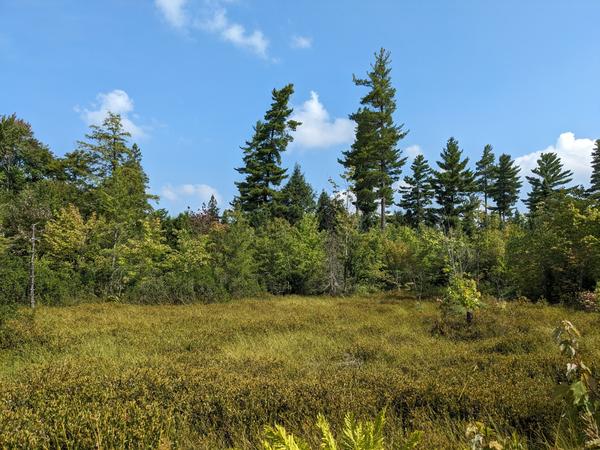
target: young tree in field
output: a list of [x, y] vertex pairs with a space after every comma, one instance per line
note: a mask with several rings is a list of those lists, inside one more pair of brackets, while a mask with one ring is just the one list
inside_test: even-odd
[[350, 177], [356, 198], [355, 204], [362, 216], [364, 228], [370, 226], [378, 203], [380, 211], [380, 226], [383, 230], [385, 226], [387, 208], [393, 203], [393, 183], [400, 178], [401, 170], [406, 160], [397, 146], [399, 141], [405, 137], [407, 132], [403, 130], [403, 125], [395, 125], [392, 114], [396, 111], [395, 90], [391, 82], [390, 53], [382, 48], [375, 56], [375, 61], [366, 79], [353, 78], [355, 85], [369, 87], [369, 91], [361, 100], [361, 107], [349, 118], [356, 122], [356, 132], [355, 141], [350, 150], [343, 152], [343, 159], [339, 161], [345, 168]]
[[519, 175], [520, 169], [511, 158], [508, 154], [502, 154], [499, 158], [497, 166], [494, 167], [492, 175], [492, 183], [490, 187], [490, 195], [496, 205], [490, 208], [499, 214], [502, 221], [504, 221], [511, 216], [515, 205], [519, 197], [519, 192], [522, 185]]
[[564, 186], [572, 181], [573, 172], [569, 170], [563, 170], [563, 166], [561, 161], [557, 154], [552, 151], [547, 153], [542, 153], [540, 157], [537, 161], [537, 167], [531, 171], [536, 176], [527, 176], [526, 178], [531, 185], [531, 189], [525, 202], [529, 209], [530, 213], [534, 213], [539, 204], [545, 201], [554, 193], [564, 188]]
[[90, 155], [92, 163], [92, 167], [95, 174], [99, 179], [103, 179], [111, 175], [128, 160], [136, 159], [136, 153], [139, 153], [137, 146], [133, 148], [128, 147], [128, 140], [132, 135], [124, 129], [120, 115], [109, 112], [101, 125], [91, 125], [91, 132], [85, 135], [88, 141], [79, 141], [79, 149]]
[[440, 207], [438, 212], [440, 221], [447, 230], [458, 225], [461, 216], [471, 208], [473, 203], [470, 195], [476, 190], [475, 181], [475, 176], [473, 172], [467, 168], [468, 158], [462, 159], [462, 151], [457, 140], [452, 137], [447, 141], [447, 144], [441, 154], [441, 161], [438, 161], [439, 171], [434, 171], [433, 176], [433, 184], [436, 200]]
[[312, 188], [305, 178], [298, 164], [296, 164], [287, 184], [282, 188], [281, 193], [282, 213], [283, 217], [287, 219], [290, 224], [295, 224], [300, 221], [305, 214], [315, 210], [315, 205], [314, 192]]
[[408, 223], [415, 228], [432, 221], [430, 207], [433, 197], [433, 189], [431, 183], [431, 169], [423, 154], [418, 154], [411, 165], [412, 175], [404, 177], [405, 186], [401, 187], [402, 198], [399, 204], [405, 211], [405, 217]]
[[488, 200], [491, 196], [492, 181], [494, 170], [495, 157], [492, 146], [488, 144], [485, 147], [481, 159], [476, 164], [476, 172], [475, 172], [478, 191], [483, 195], [484, 203], [484, 209], [486, 215], [488, 212]]
[[289, 143], [293, 141], [292, 133], [301, 123], [290, 119], [293, 109], [288, 106], [289, 100], [294, 91], [293, 85], [289, 84], [281, 89], [274, 89], [272, 93], [272, 103], [270, 108], [266, 113], [263, 121], [259, 121], [254, 128], [254, 136], [242, 149], [244, 153], [244, 166], [235, 170], [246, 177], [240, 182], [235, 182], [240, 192], [235, 202], [240, 204], [243, 211], [252, 215], [255, 223], [275, 214], [280, 198], [277, 188], [286, 177], [286, 169], [281, 167], [281, 154], [286, 150]]
[[594, 143], [596, 144], [595, 148], [592, 153], [592, 171], [590, 187], [587, 192], [593, 197], [597, 199], [600, 198], [600, 138]]

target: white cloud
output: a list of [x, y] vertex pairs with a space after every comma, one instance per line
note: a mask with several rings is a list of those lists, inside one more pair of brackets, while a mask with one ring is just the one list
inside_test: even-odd
[[418, 145], [412, 145], [408, 147], [407, 147], [404, 152], [406, 156], [408, 156], [411, 160], [415, 158], [415, 157], [420, 154], [424, 154], [420, 146]]
[[215, 11], [210, 19], [203, 21], [197, 23], [200, 28], [212, 33], [216, 34], [226, 41], [238, 47], [244, 48], [263, 58], [268, 58], [267, 50], [270, 43], [261, 30], [255, 30], [252, 32], [247, 31], [243, 25], [230, 21], [228, 17], [225, 9], [219, 9]]
[[134, 109], [134, 102], [124, 90], [117, 89], [107, 93], [99, 93], [96, 97], [96, 102], [92, 106], [93, 109], [81, 108], [78, 106], [75, 107], [75, 111], [80, 113], [81, 117], [87, 125], [101, 125], [105, 118], [107, 117], [109, 112], [120, 115], [122, 120], [123, 128], [135, 138], [144, 138], [146, 134], [143, 129], [132, 121], [129, 115]]
[[160, 11], [163, 15], [165, 19], [168, 23], [176, 28], [184, 28], [188, 21], [184, 8], [188, 0], [155, 0], [155, 5]]
[[555, 152], [561, 159], [564, 168], [573, 171], [573, 184], [579, 184], [588, 185], [591, 174], [591, 154], [595, 144], [592, 139], [582, 138], [576, 138], [573, 132], [565, 132], [560, 135], [556, 143], [543, 150], [534, 152], [518, 157], [515, 161], [521, 168], [521, 176], [531, 176], [531, 170], [537, 166], [537, 161], [542, 153]]
[[293, 119], [302, 122], [294, 134], [294, 144], [299, 147], [321, 149], [343, 144], [347, 144], [353, 142], [355, 123], [347, 118], [337, 118], [331, 120], [328, 112], [320, 101], [317, 92], [311, 91], [309, 100], [305, 101], [301, 106], [297, 108], [293, 114]]
[[292, 48], [301, 49], [307, 49], [312, 47], [312, 38], [306, 36], [302, 36], [296, 35], [292, 37], [291, 46]]
[[211, 186], [204, 184], [183, 184], [175, 186], [168, 184], [161, 189], [161, 196], [170, 202], [175, 203], [182, 204], [184, 203], [192, 208], [196, 208], [200, 207], [202, 203], [207, 203], [210, 199], [211, 195], [214, 195], [218, 203], [222, 203], [222, 198], [217, 189]]
[[169, 24], [178, 30], [189, 31], [193, 29], [199, 29], [216, 35], [225, 41], [238, 47], [246, 49], [264, 59], [268, 59], [268, 53], [269, 41], [259, 28], [252, 31], [247, 30], [245, 26], [229, 19], [225, 5], [233, 2], [235, 0], [205, 0], [201, 1], [179, 0], [154, 0], [154, 4]]

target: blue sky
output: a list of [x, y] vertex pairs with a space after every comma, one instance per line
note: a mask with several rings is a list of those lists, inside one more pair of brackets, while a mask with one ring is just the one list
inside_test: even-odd
[[386, 1], [330, 0], [293, 2], [280, 0], [0, 0], [0, 114], [16, 113], [31, 123], [38, 137], [60, 155], [73, 149], [90, 124], [99, 121], [109, 108], [122, 114], [142, 149], [152, 191], [162, 197], [159, 205], [177, 213], [188, 205], [195, 209], [214, 192], [223, 204], [233, 198], [242, 145], [269, 104], [271, 88], [295, 83], [294, 107], [304, 125], [283, 160], [287, 167], [299, 162], [315, 189], [329, 188], [328, 177], [337, 178], [341, 170], [336, 160], [352, 140], [352, 125], [346, 117], [356, 109], [364, 89], [353, 86], [351, 74], [364, 75], [376, 51], [383, 46], [391, 51], [398, 105], [396, 119], [411, 131], [401, 145], [411, 157], [420, 151], [433, 163], [449, 136], [455, 136], [474, 164], [486, 143], [494, 145], [496, 153], [511, 153], [528, 173], [541, 150], [557, 150], [579, 182], [587, 182], [592, 141], [600, 136], [600, 0], [404, 0]]

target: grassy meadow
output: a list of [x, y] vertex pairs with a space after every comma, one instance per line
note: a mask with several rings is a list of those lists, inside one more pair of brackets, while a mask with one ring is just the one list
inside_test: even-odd
[[556, 441], [556, 431], [565, 427], [560, 400], [554, 399], [554, 386], [563, 379], [565, 362], [550, 336], [560, 319], [569, 318], [583, 332], [583, 353], [590, 364], [600, 360], [600, 315], [535, 304], [487, 302], [487, 307], [477, 313], [473, 326], [465, 327], [462, 316], [442, 323], [436, 302], [386, 296], [363, 298], [326, 298], [280, 297], [241, 300], [228, 303], [175, 306], [145, 306], [110, 303], [86, 304], [67, 307], [41, 307], [33, 313], [23, 310], [6, 324], [0, 336], [0, 445], [6, 448], [258, 448], [264, 426], [278, 422], [315, 443], [318, 436], [311, 434], [317, 413], [323, 412], [337, 430], [346, 411], [368, 419], [387, 406], [386, 436], [392, 449], [411, 429], [424, 431], [422, 448], [467, 448], [465, 426], [477, 419], [507, 434], [515, 431], [527, 440], [530, 448], [570, 447], [568, 440]]

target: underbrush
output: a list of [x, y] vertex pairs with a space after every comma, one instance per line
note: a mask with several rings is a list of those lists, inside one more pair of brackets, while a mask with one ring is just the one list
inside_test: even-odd
[[[262, 438], [265, 425], [278, 423], [316, 448], [320, 437], [313, 432], [317, 413], [325, 414], [334, 429], [341, 429], [346, 412], [353, 412], [359, 420], [373, 418], [386, 407], [385, 435], [392, 449], [414, 430], [424, 431], [420, 448], [464, 448], [470, 443], [464, 431], [474, 420], [493, 425], [504, 436], [515, 432], [528, 441], [532, 449], [554, 443], [563, 406], [553, 395], [554, 386], [564, 379], [564, 362], [550, 339], [553, 327], [567, 312], [561, 308], [520, 304], [492, 304], [480, 311], [467, 331], [450, 321], [440, 331], [436, 304], [391, 298], [333, 299], [290, 297], [209, 305], [167, 306], [138, 306], [111, 304], [83, 305], [67, 308], [42, 308], [32, 317], [10, 320], [7, 324], [17, 338], [0, 352], [0, 383], [0, 441], [5, 447], [120, 448], [256, 448]], [[586, 336], [585, 349], [597, 362], [600, 351], [600, 332], [598, 315], [568, 311]]]

